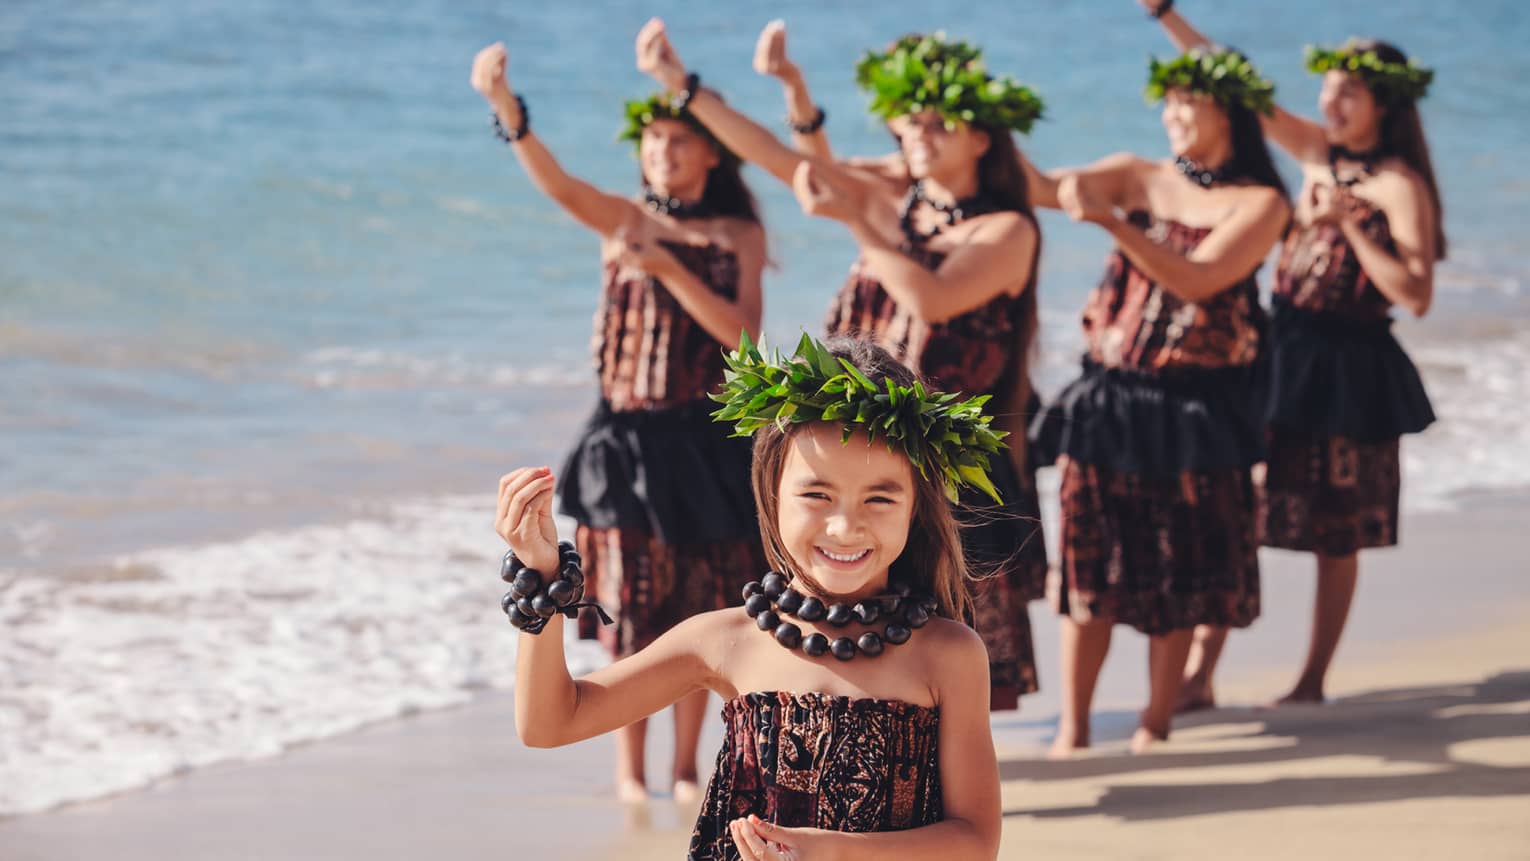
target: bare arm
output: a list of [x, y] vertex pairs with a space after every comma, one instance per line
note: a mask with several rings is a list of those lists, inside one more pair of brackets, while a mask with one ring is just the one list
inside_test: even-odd
[[[511, 149], [537, 188], [556, 202], [578, 221], [602, 236], [609, 236], [618, 228], [632, 205], [625, 198], [603, 192], [590, 184], [566, 173], [551, 153], [535, 135], [527, 134], [511, 145]], [[471, 82], [483, 95], [506, 130], [519, 129], [523, 119], [515, 94], [508, 84], [505, 72], [507, 56], [504, 44], [497, 43], [480, 51], [474, 61]]]
[[1139, 228], [1131, 224], [1110, 208], [1093, 220], [1109, 231], [1124, 254], [1166, 290], [1187, 302], [1202, 302], [1235, 285], [1256, 269], [1279, 238], [1289, 216], [1289, 207], [1276, 191], [1260, 189], [1208, 234], [1189, 255], [1181, 255], [1153, 241]]
[[[716, 638], [710, 633], [727, 610], [686, 619], [643, 650], [576, 681], [568, 672], [563, 651], [563, 616], [553, 615], [540, 635], [518, 635], [515, 708], [517, 732], [524, 743], [537, 748], [565, 745], [609, 732], [659, 710], [695, 690], [707, 687], [714, 677], [702, 645]], [[521, 468], [501, 478], [495, 528], [526, 564], [539, 571], [554, 571], [558, 562], [557, 536], [552, 517], [553, 475], [545, 468]]]
[[1022, 155], [1022, 164], [1027, 176], [1028, 192], [1032, 206], [1063, 209], [1058, 193], [1061, 182], [1071, 176], [1087, 179], [1091, 191], [1113, 206], [1123, 205], [1135, 188], [1137, 173], [1146, 163], [1135, 155], [1123, 152], [1110, 155], [1084, 166], [1059, 168], [1044, 173]]
[[[754, 68], [758, 73], [776, 78], [782, 83], [789, 122], [794, 126], [806, 126], [816, 118], [819, 108], [813, 101], [800, 69], [787, 55], [785, 23], [777, 19], [767, 24], [760, 35], [754, 60]], [[793, 130], [792, 145], [797, 152], [827, 160], [833, 158], [827, 135], [821, 128], [804, 134]]]
[[758, 338], [762, 312], [761, 272], [764, 264], [764, 231], [759, 225], [752, 224], [738, 232], [733, 245], [739, 264], [739, 279], [736, 298], [731, 300], [715, 292], [698, 276], [679, 262], [674, 256], [661, 248], [651, 255], [651, 261], [638, 264], [659, 279], [689, 315], [718, 342], [726, 346], [738, 343], [740, 332], [747, 331], [751, 338]]
[[1382, 294], [1417, 317], [1424, 317], [1432, 303], [1434, 263], [1437, 257], [1434, 208], [1424, 184], [1414, 176], [1399, 176], [1390, 186], [1391, 198], [1384, 207], [1396, 250], [1395, 255], [1364, 233], [1358, 220], [1347, 214], [1338, 219], [1340, 228], [1353, 249], [1360, 266]]
[[982, 222], [933, 272], [918, 263], [859, 218], [849, 223], [866, 265], [896, 302], [927, 323], [937, 324], [981, 307], [1008, 289], [1027, 284], [1034, 261], [1038, 235], [1034, 223], [1017, 213], [1005, 212], [981, 217]]

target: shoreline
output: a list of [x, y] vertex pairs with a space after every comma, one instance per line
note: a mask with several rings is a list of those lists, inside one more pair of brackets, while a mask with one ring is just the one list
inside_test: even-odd
[[[1024, 712], [996, 714], [993, 724], [1004, 776], [1005, 840], [1001, 857], [1019, 857], [1056, 832], [1055, 852], [1112, 858], [1148, 847], [1159, 829], [1180, 829], [1179, 819], [1206, 820], [1230, 835], [1251, 828], [1278, 833], [1293, 816], [1314, 817], [1343, 832], [1349, 807], [1375, 808], [1375, 823], [1387, 823], [1420, 805], [1441, 839], [1471, 837], [1483, 821], [1461, 797], [1463, 786], [1488, 780], [1470, 801], [1488, 811], [1530, 800], [1530, 663], [1530, 636], [1520, 621], [1530, 609], [1530, 588], [1511, 558], [1526, 507], [1481, 505], [1462, 513], [1405, 516], [1402, 549], [1366, 554], [1354, 620], [1330, 680], [1334, 706], [1257, 712], [1243, 705], [1269, 699], [1294, 670], [1304, 639], [1311, 564], [1297, 554], [1265, 553], [1265, 617], [1230, 642], [1218, 693], [1227, 708], [1185, 718], [1171, 743], [1144, 758], [1120, 756], [1143, 686], [1144, 637], [1120, 636], [1100, 680], [1094, 751], [1064, 764], [1038, 759], [1056, 714], [1055, 622], [1041, 604], [1032, 604], [1044, 692], [1024, 700]], [[0, 854], [9, 859], [197, 857], [201, 858], [490, 856], [508, 848], [563, 857], [609, 857], [611, 846], [636, 857], [673, 857], [683, 846], [695, 815], [662, 798], [628, 809], [611, 799], [610, 736], [555, 750], [528, 750], [514, 740], [509, 693], [495, 691], [464, 706], [381, 722], [349, 734], [300, 745], [273, 759], [220, 764], [157, 782], [146, 789], [0, 821]], [[651, 724], [650, 775], [668, 770], [668, 720], [662, 716]], [[1343, 809], [1299, 803], [1309, 765], [1328, 775], [1320, 785]], [[1421, 728], [1461, 723], [1486, 725], [1442, 746]], [[700, 751], [704, 774], [720, 742], [720, 727], [709, 719]], [[1498, 816], [1502, 845], [1530, 848], [1530, 831], [1512, 829]], [[1176, 780], [1220, 778], [1193, 792]]]

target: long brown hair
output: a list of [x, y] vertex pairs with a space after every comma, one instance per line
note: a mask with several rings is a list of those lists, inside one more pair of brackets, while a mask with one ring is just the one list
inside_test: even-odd
[[[914, 495], [914, 508], [905, 548], [889, 569], [890, 586], [907, 585], [917, 593], [926, 591], [936, 597], [941, 615], [960, 620], [970, 616], [971, 600], [967, 585], [967, 571], [957, 526], [945, 494], [941, 476], [933, 469], [923, 476], [911, 466]], [[789, 553], [779, 530], [780, 484], [791, 441], [806, 425], [789, 425], [784, 430], [774, 423], [756, 432], [753, 449], [752, 482], [766, 558], [773, 568], [793, 578], [798, 578], [822, 595], [823, 589], [804, 575]], [[832, 355], [847, 360], [880, 387], [888, 378], [897, 385], [911, 386], [917, 376], [883, 349], [868, 342], [846, 338], [831, 338], [825, 343]]]
[[[1381, 88], [1367, 84], [1368, 88], [1383, 111], [1379, 132], [1380, 144], [1386, 153], [1395, 155], [1401, 159], [1425, 181], [1434, 210], [1435, 226], [1436, 260], [1445, 260], [1447, 248], [1442, 204], [1436, 178], [1416, 101], [1408, 98], [1389, 98], [1389, 94]], [[1373, 39], [1355, 40], [1354, 49], [1359, 52], [1374, 51], [1379, 59], [1387, 63], [1407, 64], [1408, 58], [1404, 52], [1390, 43]]]

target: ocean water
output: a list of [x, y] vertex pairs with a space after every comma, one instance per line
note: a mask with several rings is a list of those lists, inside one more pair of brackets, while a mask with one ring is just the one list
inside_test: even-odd
[[[636, 187], [636, 163], [615, 136], [622, 101], [651, 89], [632, 67], [631, 38], [650, 14], [666, 16], [682, 56], [746, 112], [774, 123], [783, 111], [777, 87], [748, 68], [755, 36], [768, 17], [783, 17], [840, 153], [882, 153], [889, 139], [865, 114], [849, 70], [860, 51], [908, 31], [940, 28], [984, 43], [992, 66], [1033, 84], [1048, 101], [1047, 118], [1022, 145], [1040, 165], [1073, 164], [1125, 148], [1150, 156], [1166, 150], [1156, 114], [1139, 95], [1147, 56], [1171, 53], [1160, 33], [1129, 0], [940, 8], [909, 2], [827, 4], [587, 3], [552, 6], [377, 2], [12, 2], [0, 10], [0, 627], [0, 816], [105, 795], [219, 760], [257, 757], [393, 715], [450, 705], [510, 682], [514, 642], [498, 611], [490, 494], [499, 473], [522, 463], [554, 463], [593, 395], [587, 345], [599, 271], [594, 240], [535, 193], [488, 127], [466, 74], [475, 49], [503, 38], [538, 132], [571, 171], [613, 191]], [[1530, 487], [1530, 267], [1522, 240], [1530, 193], [1527, 19], [1516, 2], [1348, 4], [1301, 0], [1285, 4], [1190, 4], [1198, 24], [1259, 59], [1289, 107], [1311, 113], [1318, 83], [1300, 70], [1301, 45], [1365, 32], [1394, 40], [1439, 70], [1424, 113], [1444, 193], [1452, 259], [1438, 269], [1436, 310], [1398, 327], [1434, 394], [1440, 424], [1405, 444], [1405, 506], [1427, 510]], [[854, 252], [840, 226], [802, 216], [784, 187], [751, 172], [768, 223], [774, 267], [766, 273], [766, 335], [783, 344], [818, 323]], [[1052, 391], [1070, 375], [1080, 344], [1076, 315], [1109, 247], [1103, 233], [1044, 214], [1042, 388]], [[588, 647], [573, 653], [582, 666], [600, 659]]]

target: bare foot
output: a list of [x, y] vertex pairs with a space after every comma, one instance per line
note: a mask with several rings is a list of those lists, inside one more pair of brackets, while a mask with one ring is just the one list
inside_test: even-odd
[[1168, 732], [1159, 732], [1144, 726], [1139, 726], [1132, 736], [1129, 747], [1130, 753], [1134, 755], [1144, 754], [1161, 743], [1168, 742]]
[[616, 794], [619, 801], [625, 804], [645, 804], [649, 799], [647, 788], [642, 782], [629, 778], [619, 779], [617, 783]]
[[1321, 705], [1327, 702], [1321, 690], [1314, 690], [1301, 687], [1297, 687], [1282, 697], [1266, 705], [1270, 708], [1291, 705]]
[[673, 786], [673, 799], [677, 804], [688, 805], [693, 805], [699, 802], [701, 796], [699, 784], [693, 777], [689, 779], [675, 779]]
[[1174, 714], [1186, 714], [1200, 711], [1216, 709], [1216, 704], [1214, 694], [1209, 685], [1187, 679], [1182, 685], [1180, 693], [1174, 709]]
[[1067, 729], [1059, 727], [1053, 743], [1047, 754], [1047, 758], [1054, 761], [1071, 759], [1076, 752], [1090, 747], [1089, 739], [1087, 734], [1080, 734], [1071, 728]]

